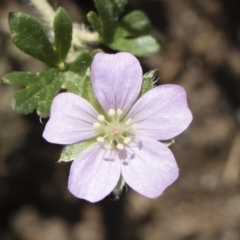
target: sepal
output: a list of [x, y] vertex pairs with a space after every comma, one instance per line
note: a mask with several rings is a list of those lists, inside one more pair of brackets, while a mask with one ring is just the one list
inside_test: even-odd
[[91, 139], [89, 140], [66, 146], [64, 148], [62, 152], [59, 160], [57, 161], [60, 162], [67, 162], [72, 161], [84, 150], [95, 142], [97, 140]]
[[154, 81], [156, 70], [151, 70], [153, 71], [150, 71], [143, 75], [143, 80], [141, 89], [140, 96], [152, 89], [154, 86]]

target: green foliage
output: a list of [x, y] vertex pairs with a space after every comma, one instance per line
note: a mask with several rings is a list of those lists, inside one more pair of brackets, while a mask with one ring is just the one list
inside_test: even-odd
[[40, 60], [50, 66], [55, 65], [57, 60], [53, 47], [46, 35], [39, 21], [33, 17], [27, 14], [21, 13], [10, 13], [9, 18], [9, 22], [12, 33], [12, 41], [19, 49], [35, 58]]
[[150, 55], [159, 51], [160, 46], [157, 40], [150, 35], [151, 25], [149, 20], [147, 16], [141, 11], [137, 10], [133, 11], [128, 14], [120, 21], [118, 21], [121, 12], [122, 12], [125, 5], [127, 3], [126, 0], [94, 0], [98, 12], [98, 16], [95, 12], [90, 12], [88, 15], [88, 19], [94, 29], [99, 33], [101, 42], [111, 48], [115, 50], [122, 51], [126, 51], [131, 53], [137, 56], [146, 56]]
[[95, 54], [99, 52], [99, 50], [96, 50], [92, 51], [84, 51], [77, 57], [75, 61], [70, 64], [68, 68], [69, 71], [65, 73], [65, 79], [67, 79], [65, 82], [66, 87], [69, 91], [77, 94], [81, 96], [91, 103], [95, 108], [100, 110], [101, 108], [97, 100], [93, 91], [93, 89], [90, 77], [90, 66], [95, 55]]
[[101, 108], [99, 104], [93, 91], [93, 89], [90, 77], [90, 66], [92, 62], [94, 55], [99, 52], [99, 50], [95, 50], [93, 51], [84, 51], [77, 57], [75, 61], [70, 64], [68, 68], [68, 72], [65, 73], [65, 85], [68, 90], [69, 91], [77, 94], [81, 96], [91, 103], [94, 107], [100, 111], [101, 111]]
[[[53, 23], [54, 39], [52, 44], [45, 33], [41, 24], [38, 20], [28, 14], [20, 13], [11, 13], [9, 16], [9, 22], [12, 33], [12, 41], [19, 49], [35, 58], [39, 59], [46, 64], [48, 68], [39, 73], [19, 72], [13, 72], [5, 75], [4, 78], [5, 83], [18, 86], [22, 88], [16, 92], [12, 98], [12, 107], [23, 114], [27, 114], [37, 110], [38, 115], [42, 117], [48, 117], [53, 98], [58, 94], [61, 89], [65, 89], [70, 92], [80, 95], [87, 100], [101, 113], [102, 109], [98, 102], [94, 93], [90, 77], [90, 68], [94, 55], [101, 50], [90, 51], [83, 48], [76, 59], [72, 62], [67, 62], [66, 58], [72, 43], [72, 22], [70, 17], [66, 11], [60, 7], [55, 14]], [[120, 20], [118, 20], [128, 0], [94, 0], [97, 9], [97, 13], [92, 11], [88, 15], [88, 19], [92, 26], [100, 34], [99, 41], [111, 48], [115, 50], [126, 51], [138, 56], [146, 56], [158, 51], [160, 47], [156, 39], [149, 35], [151, 27], [148, 17], [141, 11], [133, 11], [129, 13]], [[152, 78], [155, 73], [154, 72], [144, 76], [141, 94], [147, 91], [153, 87]]]
[[102, 109], [98, 102], [94, 93], [90, 76], [81, 76], [75, 73], [68, 71], [63, 74], [64, 76], [64, 81], [63, 85], [68, 91], [76, 94], [79, 95], [84, 98], [94, 106], [94, 108], [98, 110], [98, 112], [102, 112]]
[[95, 29], [97, 31], [98, 31], [104, 43], [108, 43], [112, 41], [119, 17], [119, 16], [123, 10], [127, 2], [127, 0], [94, 0], [95, 5], [97, 9], [99, 16], [98, 16], [92, 12], [89, 13], [88, 18], [89, 21]]
[[62, 71], [57, 68], [50, 68], [43, 71], [39, 73], [19, 72], [15, 72], [9, 73], [4, 76], [4, 83], [11, 85], [15, 85], [24, 88], [19, 90], [13, 95], [12, 99], [12, 103], [13, 109], [15, 109], [21, 113], [26, 114], [30, 113], [37, 109], [38, 115], [44, 118], [49, 116], [51, 104], [53, 99], [59, 92], [61, 88], [63, 88], [70, 92], [80, 95], [85, 98], [95, 106], [100, 107], [93, 92], [92, 86], [89, 75], [89, 67], [91, 63], [93, 58], [97, 51], [83, 51], [79, 56], [73, 63], [68, 66], [68, 70]]
[[10, 28], [12, 32], [12, 40], [15, 45], [21, 50], [27, 54], [33, 57], [42, 61], [47, 65], [52, 67], [56, 66], [60, 63], [64, 62], [65, 59], [71, 46], [72, 36], [72, 24], [71, 19], [67, 12], [63, 8], [59, 8], [54, 18], [53, 27], [55, 39], [54, 40], [54, 48], [46, 35], [40, 22], [35, 18], [27, 14], [21, 13], [11, 13], [9, 16], [9, 20]]
[[118, 27], [116, 28], [114, 37], [114, 41], [108, 44], [112, 49], [122, 51], [126, 51], [131, 53], [137, 56], [147, 56], [157, 52], [160, 50], [160, 46], [157, 40], [149, 35], [151, 28], [151, 24], [148, 18], [142, 11], [137, 10], [131, 12], [124, 17], [119, 23]]
[[53, 99], [58, 93], [60, 89], [63, 81], [62, 73], [57, 69], [52, 68], [44, 70], [40, 73], [15, 72], [13, 72], [5, 75], [4, 78], [5, 83], [15, 85], [26, 87], [20, 90], [19, 90], [13, 95], [12, 100], [12, 104], [13, 108], [23, 114], [27, 114], [32, 112], [36, 109], [39, 116], [44, 117], [48, 117], [50, 112], [50, 107]]
[[115, 32], [115, 38], [123, 38], [140, 36], [142, 35], [149, 34], [151, 29], [151, 24], [148, 18], [145, 14], [145, 13], [139, 10], [135, 10], [126, 15], [119, 23], [119, 24]]
[[90, 11], [87, 15], [88, 20], [92, 26], [101, 36], [103, 35], [103, 31], [102, 22], [101, 22], [99, 17], [98, 16], [94, 11]]
[[94, 143], [97, 140], [91, 139], [83, 142], [81, 142], [71, 145], [65, 147], [62, 152], [60, 158], [58, 162], [68, 162], [74, 160], [80, 153], [81, 152]]
[[109, 48], [110, 47], [115, 50], [124, 51], [129, 52], [137, 56], [148, 56], [159, 51], [160, 49], [160, 47], [157, 40], [149, 35], [145, 35], [147, 36], [143, 36], [134, 38], [120, 38], [116, 39], [113, 43], [109, 44]]
[[156, 71], [157, 70], [153, 70], [147, 73], [143, 76], [143, 80], [140, 96], [152, 89], [154, 86], [154, 79]]
[[66, 11], [62, 8], [60, 7], [57, 11], [55, 16], [53, 26], [54, 26], [55, 44], [55, 48], [58, 55], [58, 59], [59, 63], [63, 62], [65, 59], [67, 55], [71, 45], [72, 37], [72, 22], [70, 17]]
[[70, 71], [66, 71], [68, 72], [64, 72], [63, 75], [64, 79], [63, 88], [67, 89], [68, 91], [78, 95], [81, 95], [81, 82], [83, 78], [83, 77], [77, 74]]
[[92, 62], [93, 58], [96, 53], [101, 52], [98, 50], [91, 51], [83, 50], [76, 59], [68, 66], [68, 70], [76, 73], [83, 76], [85, 75]]
[[90, 77], [91, 76], [85, 76], [84, 80], [81, 83], [81, 96], [90, 102], [95, 109], [100, 113], [103, 113], [103, 111], [100, 105], [97, 100], [93, 90], [92, 83]]

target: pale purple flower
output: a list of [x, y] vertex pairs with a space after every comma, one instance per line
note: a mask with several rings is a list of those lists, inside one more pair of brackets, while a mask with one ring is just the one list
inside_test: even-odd
[[144, 196], [151, 198], [157, 197], [178, 178], [178, 168], [172, 152], [160, 140], [172, 139], [186, 129], [192, 120], [192, 115], [187, 105], [186, 92], [181, 86], [168, 84], [156, 87], [149, 91], [139, 98], [142, 82], [142, 70], [138, 60], [132, 55], [128, 53], [107, 54], [103, 53], [97, 53], [94, 58], [91, 68], [91, 80], [96, 97], [105, 113], [99, 113], [91, 104], [81, 97], [70, 93], [59, 94], [52, 103], [50, 119], [47, 124], [43, 136], [47, 141], [59, 144], [72, 144], [93, 138], [97, 141], [81, 152], [73, 162], [71, 166], [68, 186], [71, 193], [77, 197], [85, 199], [91, 202], [95, 202], [102, 199], [114, 190], [121, 176], [130, 187]]

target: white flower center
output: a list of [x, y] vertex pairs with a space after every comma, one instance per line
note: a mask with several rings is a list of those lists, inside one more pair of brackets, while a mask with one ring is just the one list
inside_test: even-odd
[[135, 123], [134, 122], [133, 124], [131, 119], [124, 119], [122, 116], [123, 111], [120, 109], [114, 110], [116, 109], [111, 108], [108, 112], [108, 120], [102, 115], [98, 115], [97, 120], [93, 125], [93, 128], [98, 132], [99, 136], [97, 137], [97, 141], [102, 144], [107, 149], [111, 149], [115, 147], [120, 150], [123, 150], [127, 144], [131, 142], [131, 138], [133, 134], [133, 132], [136, 128], [137, 127]]

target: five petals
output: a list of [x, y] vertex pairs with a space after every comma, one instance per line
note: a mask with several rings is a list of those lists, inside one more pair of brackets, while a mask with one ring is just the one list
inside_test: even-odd
[[[146, 197], [153, 198], [157, 197], [170, 185], [178, 178], [178, 167], [172, 152], [163, 144], [156, 140], [167, 140], [176, 136], [186, 129], [192, 120], [192, 115], [187, 104], [186, 92], [181, 86], [168, 84], [156, 87], [146, 93], [138, 99], [142, 84], [142, 70], [139, 61], [132, 55], [128, 53], [107, 54], [99, 53], [95, 55], [91, 68], [91, 78], [94, 91], [99, 103], [105, 112], [108, 112], [110, 108], [122, 110], [124, 115], [137, 125], [132, 141], [122, 151], [115, 149], [108, 150], [97, 143], [92, 145], [80, 153], [73, 162], [71, 167], [68, 186], [71, 193], [77, 197], [85, 199], [91, 202], [99, 201], [109, 194], [115, 188], [120, 177], [122, 175], [127, 184], [135, 190]], [[50, 118], [43, 133], [43, 137], [49, 142], [61, 144], [72, 144], [89, 139], [98, 135], [97, 131], [92, 127], [99, 114], [85, 99], [71, 93], [62, 93], [55, 98], [52, 104]]]

